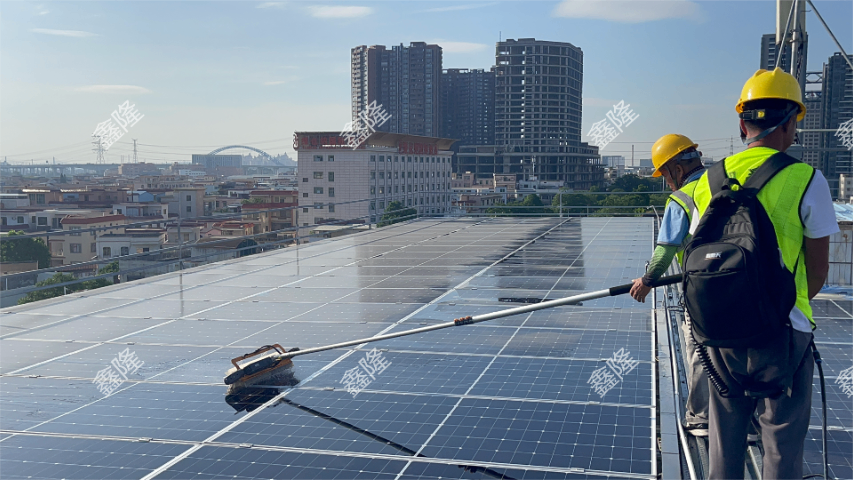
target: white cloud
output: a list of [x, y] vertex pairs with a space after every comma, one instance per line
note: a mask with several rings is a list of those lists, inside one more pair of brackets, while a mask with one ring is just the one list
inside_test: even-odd
[[31, 30], [32, 32], [50, 35], [61, 36], [75, 37], [80, 38], [86, 37], [97, 36], [98, 34], [93, 33], [84, 31], [68, 30], [62, 30], [48, 29], [36, 28]]
[[129, 85], [92, 85], [88, 86], [80, 87], [73, 89], [80, 92], [109, 94], [144, 94], [151, 93], [151, 91], [141, 86]]
[[256, 8], [260, 9], [275, 8], [280, 9], [285, 7], [286, 3], [287, 2], [265, 2], [256, 6]]
[[318, 18], [357, 18], [366, 16], [372, 13], [372, 8], [361, 6], [313, 6], [307, 8], [312, 16]]
[[42, 5], [36, 5], [37, 15], [46, 15], [50, 13], [50, 12], [47, 8]]
[[419, 11], [421, 12], [430, 13], [440, 12], [455, 11], [474, 9], [497, 5], [497, 2], [490, 2], [488, 3], [482, 3], [462, 5], [458, 5], [443, 7], [433, 8]]
[[702, 13], [698, 4], [690, 0], [564, 0], [553, 10], [552, 15], [556, 17], [575, 18], [587, 18], [612, 21], [623, 23], [639, 23], [671, 18], [685, 18], [697, 21], [702, 20]]
[[450, 41], [436, 40], [428, 43], [440, 45], [443, 51], [449, 53], [467, 53], [478, 52], [487, 49], [488, 45], [484, 44], [467, 42], [458, 42]]

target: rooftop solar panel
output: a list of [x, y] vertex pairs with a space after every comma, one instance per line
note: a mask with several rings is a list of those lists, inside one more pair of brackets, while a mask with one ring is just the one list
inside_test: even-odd
[[[232, 358], [269, 343], [302, 348], [421, 327], [457, 318], [624, 283], [639, 275], [652, 248], [653, 226], [649, 218], [499, 218], [424, 220], [247, 257], [4, 310], [0, 318], [3, 408], [0, 417], [0, 465], [4, 477], [85, 478], [486, 478], [653, 478], [657, 475], [651, 307], [623, 298], [593, 301], [467, 326], [297, 357], [287, 383], [265, 380], [258, 388], [236, 393], [221, 383]], [[852, 331], [844, 305], [829, 303], [818, 308], [834, 338], [819, 344], [830, 376], [851, 363], [849, 346], [838, 339]], [[125, 350], [145, 363], [109, 396], [103, 396], [92, 380]], [[354, 397], [341, 382], [375, 347], [389, 365]], [[601, 395], [590, 381], [621, 348], [637, 364]], [[845, 428], [832, 434], [841, 445], [849, 445], [850, 410], [837, 392], [831, 398], [830, 424]], [[849, 471], [849, 457], [835, 458], [838, 475]]]

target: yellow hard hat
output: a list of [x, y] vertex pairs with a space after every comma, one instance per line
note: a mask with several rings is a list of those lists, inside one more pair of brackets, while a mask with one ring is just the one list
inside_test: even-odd
[[660, 168], [669, 161], [685, 150], [698, 147], [698, 145], [684, 135], [676, 134], [666, 134], [655, 142], [652, 148], [652, 160], [655, 170], [652, 176], [657, 177], [661, 176]]
[[761, 68], [751, 77], [745, 83], [740, 97], [736, 106], [736, 111], [742, 114], [744, 103], [761, 99], [780, 99], [795, 102], [799, 107], [797, 121], [802, 121], [806, 113], [806, 107], [802, 100], [802, 92], [799, 84], [795, 77], [777, 67], [772, 72]]

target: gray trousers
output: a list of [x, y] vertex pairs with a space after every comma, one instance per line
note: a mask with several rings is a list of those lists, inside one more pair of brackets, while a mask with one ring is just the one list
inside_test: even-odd
[[[779, 371], [794, 370], [792, 381], [786, 385], [788, 390], [775, 398], [754, 398], [744, 395], [728, 398], [722, 397], [713, 386], [710, 387], [709, 432], [709, 479], [744, 479], [744, 464], [747, 445], [747, 430], [754, 412], [758, 414], [764, 450], [763, 463], [763, 479], [802, 479], [804, 442], [810, 420], [814, 362], [809, 344], [812, 338], [812, 333], [793, 331], [789, 346], [780, 348], [788, 358], [787, 366], [780, 365]], [[747, 368], [752, 368], [764, 355], [768, 358], [777, 357], [776, 353], [753, 349], [729, 349], [707, 348], [712, 362], [730, 387], [739, 385], [734, 379], [743, 377]]]
[[686, 405], [685, 422], [688, 426], [708, 423], [709, 387], [709, 383], [708, 378], [692, 339], [689, 317], [685, 311], [685, 319], [682, 325], [682, 330], [685, 340], [686, 349], [685, 354], [687, 366], [688, 395]]

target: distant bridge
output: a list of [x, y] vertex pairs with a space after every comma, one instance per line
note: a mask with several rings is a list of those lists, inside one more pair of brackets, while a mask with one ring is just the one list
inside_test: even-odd
[[256, 152], [270, 160], [273, 164], [280, 166], [284, 166], [284, 165], [267, 153], [259, 149], [250, 146], [238, 145], [228, 145], [230, 146], [221, 147], [212, 151], [207, 155], [215, 155], [226, 150], [233, 149], [247, 149]]

